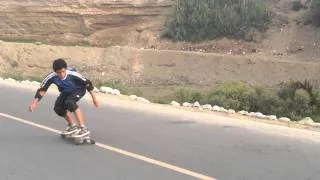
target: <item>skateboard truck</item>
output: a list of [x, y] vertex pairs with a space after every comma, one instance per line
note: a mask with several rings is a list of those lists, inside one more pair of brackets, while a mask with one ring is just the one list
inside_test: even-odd
[[84, 143], [91, 144], [95, 144], [95, 140], [94, 140], [89, 136], [91, 135], [87, 135], [83, 137], [73, 137], [73, 134], [69, 134], [69, 135], [61, 133], [60, 136], [63, 139], [72, 139], [75, 144], [75, 145], [86, 144]]

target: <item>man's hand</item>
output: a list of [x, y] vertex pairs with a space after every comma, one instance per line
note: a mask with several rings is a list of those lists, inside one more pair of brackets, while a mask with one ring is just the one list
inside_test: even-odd
[[92, 100], [96, 108], [97, 106], [97, 109], [100, 105], [95, 96], [94, 92], [91, 91], [90, 94], [92, 98]]
[[34, 99], [31, 103], [29, 107], [29, 111], [32, 112], [35, 110], [38, 102], [38, 99]]
[[97, 106], [97, 109], [100, 105], [98, 101], [97, 101], [94, 97], [93, 102], [96, 108]]

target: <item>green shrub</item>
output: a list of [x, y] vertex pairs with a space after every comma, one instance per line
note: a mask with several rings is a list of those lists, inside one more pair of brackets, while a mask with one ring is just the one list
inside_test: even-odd
[[312, 0], [311, 7], [310, 6], [311, 17], [312, 23], [317, 26], [320, 26], [320, 0]]
[[210, 40], [221, 37], [229, 37], [238, 39], [241, 38], [245, 38], [245, 35], [253, 30], [265, 30], [267, 27], [267, 23], [271, 17], [271, 12], [268, 7], [268, 3], [264, 0], [175, 0], [174, 2], [172, 15], [168, 17], [166, 24], [166, 29], [163, 35], [172, 39], [182, 41], [197, 41]]
[[187, 88], [181, 88], [177, 90], [176, 91], [174, 94], [175, 101], [179, 102], [180, 103], [188, 102], [190, 103], [194, 103], [196, 101], [201, 101], [202, 99], [202, 94], [198, 92], [195, 92]]
[[291, 119], [298, 120], [306, 116], [312, 116], [313, 114], [317, 114], [317, 106], [318, 93], [315, 93], [315, 91], [311, 85], [310, 82], [306, 81], [302, 82], [298, 81], [294, 81], [290, 80], [282, 85], [279, 91], [278, 90], [278, 95], [281, 101], [282, 101], [281, 106], [279, 109], [279, 114], [287, 116], [291, 118]]
[[212, 105], [216, 105], [221, 106], [228, 109], [241, 110], [245, 110], [249, 111], [250, 110], [253, 103], [256, 99], [256, 93], [254, 89], [242, 83], [232, 82], [230, 83], [225, 83], [221, 85], [215, 90], [207, 95], [207, 102]]
[[316, 89], [312, 87], [310, 82], [306, 81], [302, 82], [292, 80], [285, 83], [278, 89], [266, 89], [259, 87], [251, 87], [243, 83], [235, 82], [223, 83], [215, 89], [203, 94], [192, 91], [186, 88], [182, 88], [175, 92], [174, 99], [175, 100], [181, 103], [198, 101], [202, 104], [208, 103], [212, 105], [217, 105], [227, 109], [242, 110], [253, 112], [260, 112], [267, 115], [277, 115], [278, 117], [283, 116], [288, 117], [294, 120], [299, 120], [305, 117], [311, 117], [316, 121], [320, 121], [320, 89]]
[[118, 89], [121, 93], [122, 94], [127, 95], [131, 95], [133, 94], [138, 96], [142, 96], [143, 94], [141, 90], [139, 88], [131, 87], [125, 84], [121, 83], [121, 81], [116, 79], [116, 80], [99, 81], [95, 81], [94, 84], [99, 87], [100, 86], [104, 86], [109, 87], [114, 89]]
[[291, 9], [294, 11], [299, 11], [302, 7], [303, 9], [303, 6], [301, 2], [301, 0], [291, 0]]
[[269, 115], [274, 114], [278, 114], [279, 112], [279, 107], [280, 107], [282, 102], [281, 101], [276, 92], [274, 91], [268, 90], [261, 88], [255, 88], [256, 94], [256, 99], [251, 106], [251, 107], [250, 111], [255, 112], [261, 112], [261, 113]]

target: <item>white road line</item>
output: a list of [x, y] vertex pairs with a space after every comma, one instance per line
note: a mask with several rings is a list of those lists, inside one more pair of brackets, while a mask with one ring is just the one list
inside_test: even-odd
[[[169, 169], [173, 171], [200, 179], [207, 180], [216, 180], [215, 178], [204, 175], [185, 169], [176, 166], [163, 162], [156, 160], [137, 154], [107, 145], [97, 142], [96, 141], [96, 146], [119, 154], [137, 159], [163, 168]], [[13, 120], [32, 126], [55, 133], [59, 134], [61, 131], [52, 128], [39, 124], [23, 119], [9, 115], [4, 113], [0, 113], [0, 116]]]

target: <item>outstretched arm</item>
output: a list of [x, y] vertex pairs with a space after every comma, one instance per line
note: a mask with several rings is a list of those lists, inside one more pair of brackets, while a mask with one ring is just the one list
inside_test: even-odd
[[29, 107], [29, 111], [32, 112], [34, 111], [38, 103], [42, 98], [45, 94], [47, 90], [50, 86], [52, 83], [52, 79], [55, 75], [55, 73], [50, 73], [42, 82], [39, 89], [37, 90], [33, 100], [31, 103]]
[[95, 107], [99, 107], [99, 102], [97, 100], [95, 95], [93, 91], [89, 91], [90, 94], [92, 98], [93, 104], [94, 102]]
[[38, 89], [36, 94], [39, 94], [37, 95], [36, 95], [32, 102], [31, 103], [29, 107], [29, 111], [32, 112], [34, 111], [38, 103], [45, 94], [46, 91], [42, 91]]

